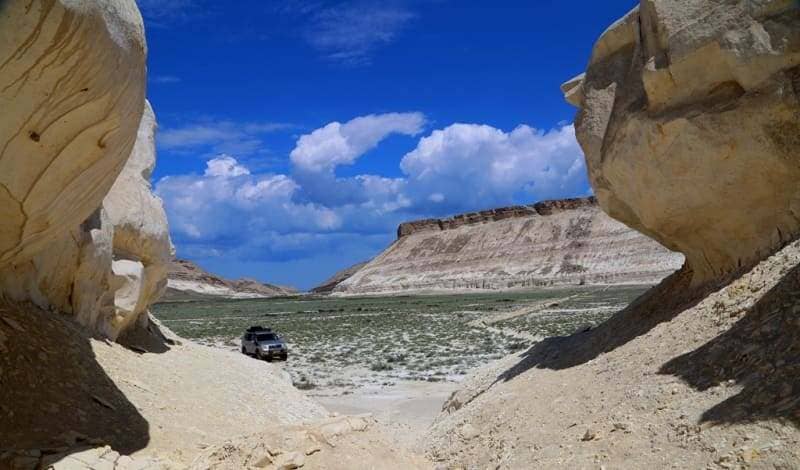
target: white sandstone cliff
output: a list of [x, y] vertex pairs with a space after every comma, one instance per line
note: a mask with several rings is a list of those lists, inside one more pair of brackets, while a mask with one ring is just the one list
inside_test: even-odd
[[141, 16], [133, 0], [82, 2], [60, 1], [6, 2], [0, 5], [0, 107], [14, 111], [0, 114], [0, 209], [4, 222], [0, 230], [0, 295], [13, 301], [29, 301], [44, 309], [70, 315], [95, 333], [114, 340], [138, 320], [147, 321], [146, 309], [163, 292], [171, 250], [166, 218], [160, 200], [150, 193], [149, 178], [155, 163], [154, 114], [144, 98], [146, 49]]

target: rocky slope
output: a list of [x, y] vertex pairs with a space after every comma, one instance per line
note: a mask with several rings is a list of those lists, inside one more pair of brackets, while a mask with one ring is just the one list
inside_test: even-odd
[[604, 214], [593, 198], [541, 202], [528, 206], [519, 206], [459, 215], [448, 219], [431, 219], [401, 224], [398, 230], [398, 239], [386, 250], [334, 288], [333, 292], [340, 294], [366, 294], [411, 291], [463, 289], [503, 289], [570, 284], [655, 283], [681, 266], [682, 258]]
[[366, 262], [361, 262], [337, 272], [332, 276], [324, 281], [320, 285], [315, 287], [310, 290], [311, 293], [320, 294], [327, 294], [331, 292], [340, 284], [352, 276], [370, 262]]
[[297, 290], [293, 288], [273, 285], [250, 279], [228, 280], [204, 270], [191, 261], [178, 259], [173, 259], [170, 264], [168, 276], [168, 289], [162, 300], [168, 301], [189, 298], [194, 295], [230, 298], [258, 298], [297, 294]]
[[190, 468], [204, 469], [279, 468], [285, 462], [302, 462], [305, 468], [350, 468], [354, 461], [373, 468], [387, 468], [386, 462], [396, 462], [404, 468], [426, 468], [424, 459], [410, 455], [390, 442], [376, 423], [367, 417], [335, 417], [294, 387], [279, 366], [220, 349], [205, 347], [180, 339], [153, 320], [145, 329], [125, 336], [124, 345], [93, 339], [74, 320], [30, 306], [0, 302], [0, 434], [3, 438], [0, 459], [1, 469], [63, 469], [176, 470]]
[[448, 468], [712, 468], [796, 468], [800, 459], [800, 375], [796, 358], [800, 352], [800, 265], [800, 243], [794, 243], [742, 276], [700, 289], [691, 287], [691, 273], [683, 271], [668, 278], [628, 308], [595, 329], [570, 336], [546, 339], [520, 354], [509, 356], [478, 371], [445, 403], [443, 412], [425, 437], [431, 459]]

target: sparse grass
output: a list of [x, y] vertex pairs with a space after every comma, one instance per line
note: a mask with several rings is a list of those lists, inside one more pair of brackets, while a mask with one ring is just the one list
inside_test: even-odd
[[[205, 343], [238, 350], [238, 338], [246, 327], [253, 325], [270, 326], [284, 336], [290, 345], [290, 359], [284, 366], [292, 376], [298, 388], [308, 390], [319, 387], [343, 387], [396, 382], [400, 380], [459, 380], [471, 369], [492, 360], [531, 347], [531, 342], [514, 333], [519, 332], [539, 337], [570, 334], [581, 326], [598, 324], [643, 292], [645, 287], [616, 287], [603, 290], [595, 286], [509, 293], [349, 298], [298, 298], [195, 301], [157, 304], [153, 311], [167, 326], [183, 336]], [[551, 306], [543, 310], [510, 318], [487, 327], [477, 320], [539, 304], [546, 300]]]

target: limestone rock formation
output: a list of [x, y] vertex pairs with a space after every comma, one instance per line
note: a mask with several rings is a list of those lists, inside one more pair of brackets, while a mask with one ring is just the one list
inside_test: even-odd
[[680, 267], [683, 258], [603, 214], [593, 198], [541, 202], [533, 205], [504, 208], [460, 215], [446, 219], [432, 219], [401, 224], [398, 230], [399, 238], [387, 249], [333, 289], [335, 294], [369, 294], [411, 291], [466, 289], [501, 289], [572, 284], [654, 283]]
[[144, 101], [146, 48], [141, 17], [133, 0], [101, 0], [89, 2], [32, 0], [28, 2], [12, 1], [0, 3], [0, 110], [0, 210], [0, 266], [27, 261], [88, 218], [98, 207], [120, 172], [133, 147]]
[[251, 279], [229, 280], [208, 272], [193, 262], [181, 259], [173, 259], [169, 265], [168, 282], [168, 288], [163, 300], [184, 300], [202, 296], [206, 296], [230, 298], [261, 298], [297, 294], [297, 290], [293, 288], [264, 283]]
[[127, 328], [138, 319], [146, 319], [146, 309], [161, 296], [166, 288], [168, 271], [173, 252], [168, 230], [167, 220], [162, 201], [151, 192], [150, 178], [155, 166], [155, 138], [156, 120], [151, 106], [146, 102], [135, 146], [122, 172], [102, 203], [114, 228], [113, 243], [114, 260], [112, 269], [120, 284], [115, 296], [116, 312], [110, 323], [114, 336]]
[[29, 301], [43, 308], [73, 315], [78, 322], [99, 333], [108, 334], [110, 330], [108, 323], [114, 312], [114, 292], [118, 284], [110, 269], [113, 255], [112, 249], [113, 228], [104, 209], [98, 209], [84, 223], [69, 230], [28, 261], [13, 264], [0, 269], [0, 292], [6, 298], [18, 301]]
[[596, 43], [585, 75], [569, 81], [562, 87], [569, 101], [581, 107], [576, 120], [576, 133], [586, 155], [591, 183], [602, 208], [610, 215], [672, 249], [684, 253], [696, 284], [752, 264], [800, 234], [800, 192], [796, 184], [800, 176], [800, 4], [790, 0], [736, 1], [710, 0], [642, 0], [639, 6], [609, 28]]
[[149, 178], [155, 163], [154, 131], [155, 122], [152, 110], [147, 103], [136, 144], [122, 172], [99, 208], [83, 223], [65, 232], [29, 260], [15, 263], [0, 269], [0, 291], [8, 298], [18, 301], [29, 300], [40, 307], [73, 315], [78, 322], [111, 339], [115, 339], [138, 320], [146, 323], [148, 307], [159, 298], [166, 286], [167, 272], [172, 253], [166, 217], [161, 201], [150, 192]]

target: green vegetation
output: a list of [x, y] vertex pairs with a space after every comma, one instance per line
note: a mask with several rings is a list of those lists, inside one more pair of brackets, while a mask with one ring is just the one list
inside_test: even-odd
[[646, 286], [609, 288], [585, 287], [506, 293], [348, 298], [325, 298], [303, 297], [270, 299], [216, 300], [162, 303], [154, 306], [154, 314], [179, 335], [207, 344], [238, 350], [240, 333], [249, 325], [271, 326], [290, 343], [290, 357], [285, 366], [298, 386], [308, 389], [316, 387], [349, 387], [367, 384], [393, 383], [398, 380], [457, 380], [471, 369], [491, 360], [527, 349], [540, 337], [569, 334], [581, 327], [598, 324], [643, 292]]

